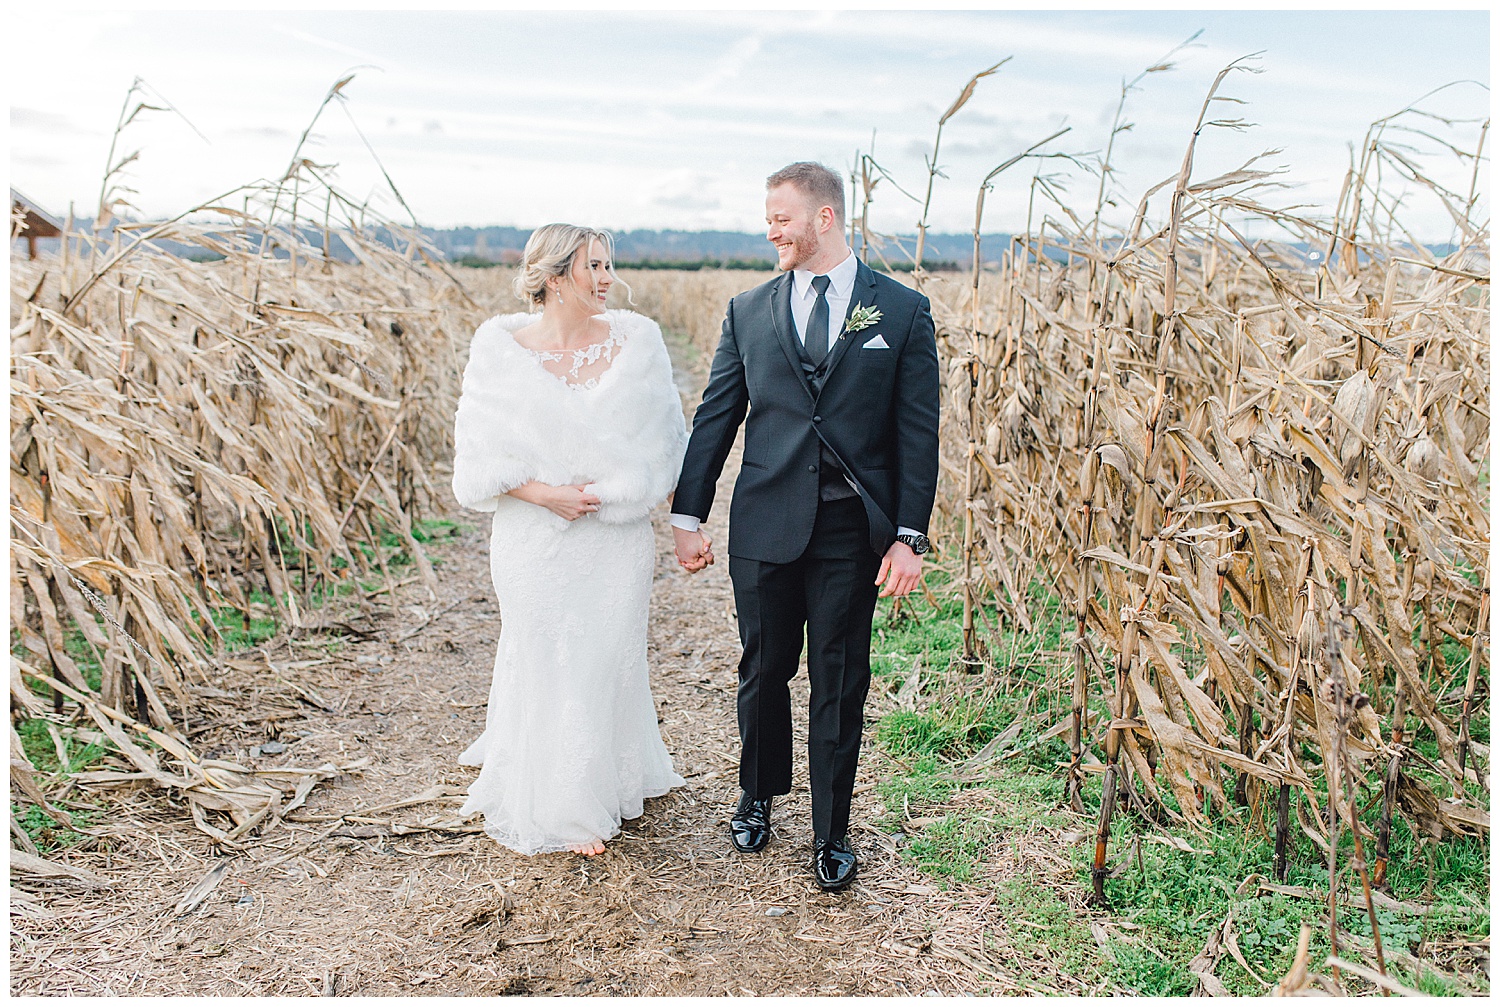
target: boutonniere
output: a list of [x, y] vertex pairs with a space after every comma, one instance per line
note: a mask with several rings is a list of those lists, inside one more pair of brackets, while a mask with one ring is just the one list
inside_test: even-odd
[[844, 334], [857, 332], [870, 327], [880, 321], [883, 316], [881, 311], [873, 305], [867, 306], [857, 303], [847, 318], [844, 329], [839, 338], [842, 338]]

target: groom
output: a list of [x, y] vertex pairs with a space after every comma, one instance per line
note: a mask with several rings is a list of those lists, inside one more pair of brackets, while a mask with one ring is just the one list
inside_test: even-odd
[[809, 754], [816, 882], [826, 891], [844, 890], [854, 881], [858, 865], [846, 839], [869, 677], [870, 632], [877, 595], [903, 597], [920, 582], [938, 470], [939, 370], [928, 298], [871, 270], [852, 254], [844, 238], [844, 193], [841, 178], [820, 164], [799, 161], [767, 179], [766, 218], [782, 275], [730, 300], [704, 398], [696, 413], [671, 516], [679, 565], [694, 573], [715, 560], [700, 527], [714, 501], [715, 484], [742, 421], [746, 421], [743, 459], [730, 511], [729, 561], [742, 642], [737, 705], [741, 739], [740, 802], [731, 820], [731, 842], [741, 852], [759, 852], [769, 840], [771, 799], [792, 789], [792, 726], [788, 683], [796, 673], [806, 631], [810, 689]]

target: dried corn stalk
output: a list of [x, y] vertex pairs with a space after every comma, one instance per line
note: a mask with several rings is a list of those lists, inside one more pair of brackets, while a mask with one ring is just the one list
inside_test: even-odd
[[[60, 256], [12, 265], [11, 619], [25, 677], [11, 676], [18, 709], [40, 713], [46, 707], [26, 683], [50, 686], [55, 710], [74, 703], [85, 709], [147, 779], [188, 793], [195, 809], [229, 811], [240, 835], [249, 819], [274, 813], [276, 789], [240, 779], [237, 770], [195, 760], [181, 730], [193, 712], [193, 684], [213, 682], [220, 648], [214, 616], [252, 617], [254, 591], [265, 591], [283, 621], [296, 628], [320, 596], [353, 579], [383, 579], [382, 531], [402, 539], [430, 587], [433, 573], [411, 533], [412, 521], [440, 505], [432, 466], [451, 458], [451, 424], [466, 341], [481, 312], [449, 275], [433, 267], [417, 233], [371, 219], [302, 163], [283, 183], [246, 188], [230, 210], [227, 199], [139, 235], [118, 226], [107, 244], [73, 232]], [[110, 718], [147, 728], [179, 769], [163, 769]], [[103, 673], [96, 691], [70, 652], [70, 641], [97, 659]], [[191, 261], [166, 249], [160, 241], [187, 243], [219, 261]], [[342, 263], [330, 254], [337, 244], [359, 261]]]
[[[1328, 766], [1337, 753], [1346, 786], [1389, 774], [1389, 801], [1432, 837], [1488, 828], [1488, 812], [1463, 784], [1483, 786], [1488, 750], [1469, 739], [1468, 722], [1487, 702], [1488, 579], [1488, 282], [1487, 230], [1469, 218], [1477, 202], [1437, 190], [1458, 218], [1459, 245], [1444, 257], [1405, 240], [1369, 165], [1384, 155], [1375, 129], [1365, 167], [1349, 183], [1365, 197], [1322, 224], [1259, 204], [1272, 175], [1255, 164], [1204, 182], [1193, 179], [1191, 146], [1180, 174], [1147, 192], [1125, 232], [1105, 237], [1067, 210], [1011, 245], [980, 291], [927, 277], [950, 381], [945, 399], [943, 512], [952, 529], [969, 516], [977, 585], [1013, 625], [1028, 625], [1026, 589], [1036, 578], [1060, 592], [1076, 616], [1072, 798], [1079, 810], [1084, 746], [1104, 748], [1107, 806], [1117, 780], [1129, 800], [1158, 816], [1194, 822], [1228, 802], [1280, 804], [1279, 850], [1293, 819], [1326, 848], [1330, 829]], [[1347, 639], [1341, 690], [1372, 699], [1342, 714], [1324, 684], [1328, 639]], [[1435, 787], [1409, 774], [1410, 714], [1436, 740]], [[1232, 222], [1251, 214], [1280, 224], [1292, 242], [1247, 242]], [[1108, 713], [1091, 733], [1086, 708], [1100, 692]], [[1446, 664], [1445, 647], [1467, 654], [1467, 678]], [[1308, 265], [1307, 247], [1334, 252], [1321, 266]], [[1288, 790], [1304, 795], [1311, 813], [1287, 807]], [[1163, 220], [1150, 225], [1152, 200], [1160, 201]], [[1404, 159], [1405, 180], [1427, 181]], [[1462, 696], [1444, 694], [1458, 673]]]

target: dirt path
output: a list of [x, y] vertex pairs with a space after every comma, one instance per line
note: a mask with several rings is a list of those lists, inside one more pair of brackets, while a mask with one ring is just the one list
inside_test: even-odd
[[[883, 761], [868, 742], [855, 797], [853, 839], [862, 859], [861, 881], [841, 896], [820, 893], [807, 871], [811, 840], [805, 764], [806, 676], [798, 677], [799, 773], [791, 799], [777, 803], [775, 839], [762, 855], [740, 856], [728, 847], [726, 818], [737, 795], [734, 689], [738, 643], [726, 563], [690, 580], [674, 566], [665, 513], [654, 515], [659, 548], [649, 654], [663, 735], [687, 786], [652, 802], [598, 858], [561, 854], [522, 858], [453, 819], [474, 771], [455, 764], [456, 756], [481, 730], [499, 619], [487, 571], [487, 519], [434, 547], [442, 591], [434, 602], [417, 586], [401, 589], [366, 639], [330, 649], [325, 636], [269, 644], [270, 661], [247, 661], [245, 689], [217, 695], [219, 716], [194, 739], [212, 755], [261, 767], [365, 764], [314, 790], [305, 807], [241, 851], [220, 852], [156, 794], [124, 795], [108, 836], [58, 857], [109, 880], [107, 890], [28, 882], [30, 903], [12, 907], [11, 992], [34, 995], [843, 994], [896, 995], [1057, 990], [1057, 974], [1046, 968], [1046, 985], [1024, 979], [1034, 955], [1024, 929], [1014, 938], [982, 890], [961, 885], [943, 891], [901, 861], [892, 842], [867, 824], [885, 810], [874, 790]], [[191, 914], [172, 914], [185, 892], [221, 863], [227, 866], [215, 890]], [[1057, 873], [1058, 865], [1017, 846], [1006, 868]], [[252, 748], [275, 737], [287, 748], [272, 755]], [[709, 531], [724, 543], [724, 506]], [[720, 499], [726, 502], [738, 456], [723, 479]], [[434, 799], [390, 809], [419, 794]]]

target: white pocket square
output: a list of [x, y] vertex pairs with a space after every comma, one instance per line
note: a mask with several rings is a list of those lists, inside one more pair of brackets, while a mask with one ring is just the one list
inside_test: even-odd
[[862, 349], [889, 349], [890, 347], [881, 334], [877, 334], [862, 345]]

